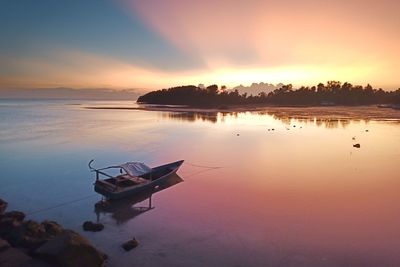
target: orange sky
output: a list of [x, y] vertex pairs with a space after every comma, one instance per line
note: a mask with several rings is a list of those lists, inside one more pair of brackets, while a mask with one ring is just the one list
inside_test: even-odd
[[[29, 43], [43, 42], [42, 48], [37, 45], [27, 53], [0, 53], [2, 64], [0, 71], [0, 87], [44, 87], [61, 86], [84, 87], [137, 88], [151, 89], [184, 84], [214, 83], [232, 86], [254, 82], [289, 83], [296, 85], [310, 85], [329, 80], [348, 81], [357, 84], [370, 83], [377, 87], [392, 89], [400, 88], [400, 55], [398, 47], [400, 40], [400, 17], [397, 13], [400, 9], [400, 1], [389, 0], [377, 1], [318, 1], [314, 0], [302, 1], [287, 0], [275, 1], [252, 0], [248, 1], [223, 0], [219, 1], [149, 0], [144, 1], [126, 0], [116, 0], [113, 6], [118, 14], [109, 14], [107, 23], [115, 28], [96, 28], [104, 42], [92, 42], [83, 38], [85, 27], [70, 37], [66, 31], [66, 42], [60, 42], [54, 33], [45, 33], [42, 40], [25, 40]], [[82, 12], [82, 16], [91, 17], [90, 13]], [[75, 43], [69, 44], [71, 38], [77, 38]], [[120, 22], [122, 16], [128, 17]], [[112, 31], [119, 31], [118, 36]]]

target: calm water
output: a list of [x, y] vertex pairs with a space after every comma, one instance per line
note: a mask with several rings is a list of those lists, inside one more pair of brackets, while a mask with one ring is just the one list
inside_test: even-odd
[[[334, 108], [315, 110], [275, 109], [271, 112], [245, 113], [181, 113], [129, 110], [88, 110], [84, 106], [127, 106], [136, 104], [128, 102], [37, 101], [0, 101], [0, 196], [10, 202], [10, 208], [24, 211], [36, 220], [53, 219], [79, 232], [83, 221], [97, 219], [94, 204], [101, 198], [93, 193], [92, 185], [94, 178], [87, 168], [88, 161], [94, 158], [97, 166], [111, 165], [137, 159], [153, 166], [181, 159], [186, 161], [178, 173], [184, 181], [152, 196], [152, 209], [137, 213], [137, 207], [147, 207], [148, 199], [138, 203], [132, 208], [128, 205], [118, 212], [111, 211], [99, 213], [99, 218], [106, 226], [102, 233], [82, 233], [110, 256], [110, 266], [355, 266], [400, 266], [400, 124], [394, 111], [371, 108], [341, 109], [344, 113], [336, 114]], [[127, 254], [120, 248], [120, 244], [133, 236], [140, 240], [140, 246]], [[367, 120], [371, 111], [380, 113], [379, 120]], [[354, 143], [361, 143], [361, 149], [353, 148]], [[385, 121], [385, 111], [391, 115]], [[205, 168], [196, 165], [221, 168]]]

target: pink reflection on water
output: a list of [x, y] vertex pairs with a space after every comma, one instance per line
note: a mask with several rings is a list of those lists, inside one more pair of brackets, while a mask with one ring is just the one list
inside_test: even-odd
[[[218, 114], [216, 123], [201, 119], [193, 121], [202, 124], [203, 135], [194, 137], [186, 136], [164, 153], [166, 158], [184, 158], [189, 162], [225, 168], [207, 171], [196, 175], [197, 168], [187, 165], [180, 172], [185, 181], [175, 193], [164, 197], [169, 200], [169, 208], [179, 215], [175, 228], [192, 230], [194, 236], [205, 238], [204, 247], [218, 242], [220, 251], [206, 252], [223, 256], [230, 250], [233, 258], [241, 258], [234, 253], [241, 253], [250, 258], [246, 263], [251, 265], [268, 264], [274, 266], [400, 266], [399, 196], [400, 183], [397, 172], [400, 148], [400, 128], [397, 123], [356, 120], [349, 119], [333, 124], [331, 119], [321, 128], [316, 118], [304, 121], [292, 119], [288, 122], [274, 119], [269, 116], [247, 113], [234, 117], [226, 116], [223, 122]], [[352, 148], [354, 135], [361, 144], [361, 149]], [[275, 128], [274, 133], [268, 132], [267, 127]], [[287, 125], [297, 125], [286, 131]]]

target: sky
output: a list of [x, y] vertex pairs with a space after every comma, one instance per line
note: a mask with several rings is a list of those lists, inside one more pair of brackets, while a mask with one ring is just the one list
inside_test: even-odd
[[341, 0], [331, 1], [307, 0], [303, 1], [293, 0], [221, 0], [217, 1], [157, 0], [0, 0], [0, 88], [51, 88], [59, 87], [82, 88], [109, 88], [116, 89], [137, 88], [149, 90], [188, 84], [217, 84], [232, 87], [242, 84], [249, 85], [254, 82], [289, 83], [296, 85], [311, 85], [332, 80], [364, 85], [368, 83], [386, 89], [396, 89], [400, 87], [400, 15], [400, 1], [396, 0]]

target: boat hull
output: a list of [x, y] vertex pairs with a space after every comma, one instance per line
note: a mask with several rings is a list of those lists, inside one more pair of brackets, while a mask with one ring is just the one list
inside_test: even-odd
[[166, 169], [170, 170], [168, 173], [158, 178], [147, 183], [129, 188], [122, 191], [116, 191], [110, 190], [102, 186], [95, 182], [94, 190], [105, 197], [110, 200], [116, 200], [126, 198], [131, 196], [136, 195], [148, 190], [152, 190], [156, 188], [165, 184], [168, 180], [171, 175], [175, 174], [183, 162], [183, 160], [172, 163], [156, 167], [152, 169], [152, 173], [156, 173], [156, 172], [165, 170]]

